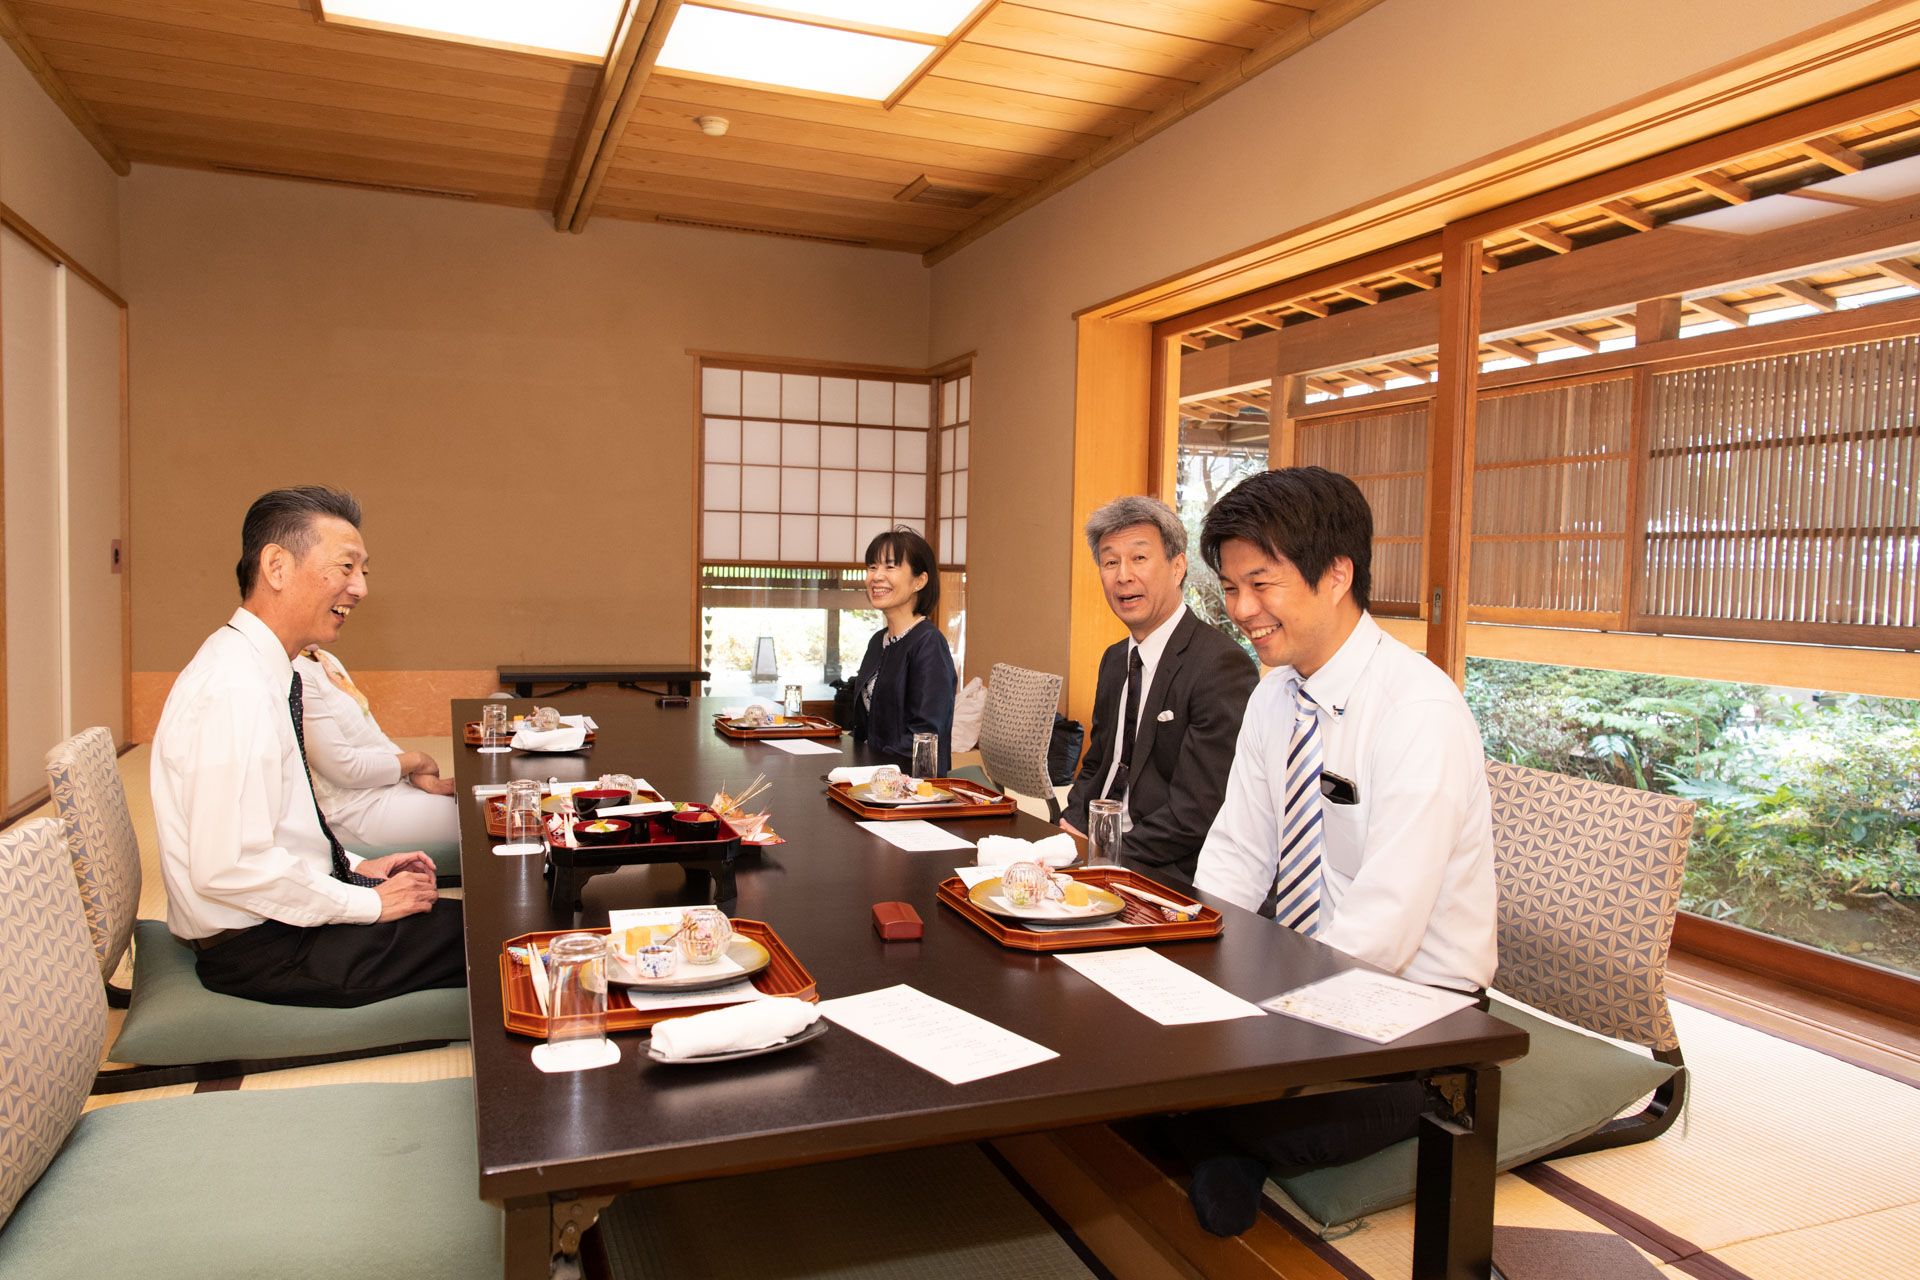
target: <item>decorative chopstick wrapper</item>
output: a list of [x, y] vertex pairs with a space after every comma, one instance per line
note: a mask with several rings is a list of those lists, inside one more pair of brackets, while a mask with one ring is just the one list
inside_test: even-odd
[[819, 1005], [792, 998], [773, 998], [660, 1022], [652, 1028], [652, 1047], [662, 1056], [672, 1060], [766, 1047], [784, 1041], [813, 1024], [820, 1014]]

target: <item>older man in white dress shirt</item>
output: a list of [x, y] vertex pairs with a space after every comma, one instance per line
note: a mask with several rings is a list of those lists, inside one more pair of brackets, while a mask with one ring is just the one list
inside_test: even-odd
[[[1490, 805], [1481, 738], [1460, 691], [1442, 671], [1383, 632], [1368, 614], [1372, 520], [1365, 498], [1350, 479], [1313, 466], [1267, 472], [1237, 485], [1206, 516], [1201, 551], [1220, 576], [1226, 608], [1270, 670], [1248, 702], [1223, 805], [1197, 858], [1195, 885], [1411, 981], [1472, 992], [1485, 988], [1496, 968], [1495, 892]], [[1252, 1226], [1268, 1172], [1285, 1176], [1359, 1158], [1415, 1134], [1422, 1101], [1419, 1085], [1397, 1084], [1210, 1112], [1184, 1135], [1196, 1171], [1190, 1194], [1201, 1223], [1222, 1236]]]
[[414, 990], [465, 984], [460, 902], [438, 899], [431, 859], [416, 851], [365, 861], [343, 850], [315, 804], [301, 737], [301, 696], [290, 659], [308, 645], [331, 643], [366, 592], [367, 552], [359, 531], [360, 508], [348, 494], [313, 486], [269, 492], [251, 506], [243, 525], [239, 581], [243, 606], [204, 642], [169, 694], [153, 744], [151, 783], [171, 932], [198, 951], [197, 970], [206, 987], [229, 994], [282, 1004], [335, 1007], [359, 1006]]

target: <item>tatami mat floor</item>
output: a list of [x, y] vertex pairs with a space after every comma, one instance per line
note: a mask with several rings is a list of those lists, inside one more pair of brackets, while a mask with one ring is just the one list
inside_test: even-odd
[[[1599, 1205], [1619, 1223], [1661, 1273], [1732, 1280], [1783, 1280], [1920, 1275], [1920, 1090], [1904, 1054], [1852, 1052], [1858, 1035], [1797, 1024], [1791, 1016], [1764, 1016], [1700, 983], [1677, 981], [1675, 1015], [1693, 1078], [1689, 1108], [1673, 1129], [1655, 1142], [1553, 1162], [1544, 1176], [1504, 1175], [1497, 1186], [1496, 1214], [1499, 1224], [1592, 1232], [1612, 1229], [1577, 1205]], [[246, 1090], [354, 1081], [418, 1081], [471, 1075], [469, 1048], [459, 1044], [422, 1052], [253, 1075], [238, 1084]], [[1406, 1207], [1374, 1216], [1329, 1247], [1339, 1255], [1328, 1259], [1349, 1276], [1394, 1280], [1410, 1274], [1412, 1212]], [[142, 917], [165, 918], [147, 779], [148, 749], [140, 745], [119, 761], [143, 859]], [[93, 1098], [90, 1106], [110, 1105], [192, 1091], [186, 1085]], [[431, 752], [450, 770], [451, 740], [422, 737], [401, 745]], [[1684, 1002], [1706, 996], [1719, 1013]]]

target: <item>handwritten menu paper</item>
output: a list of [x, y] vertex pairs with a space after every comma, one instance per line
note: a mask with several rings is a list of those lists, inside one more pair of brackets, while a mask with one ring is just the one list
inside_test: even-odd
[[787, 753], [797, 755], [842, 754], [840, 749], [821, 742], [804, 739], [765, 739], [765, 744]]
[[1143, 1014], [1165, 1026], [1264, 1016], [1262, 1008], [1230, 993], [1151, 949], [1139, 947], [1058, 956], [1054, 957]]
[[956, 1086], [1059, 1057], [1054, 1051], [904, 984], [820, 1003], [820, 1012], [837, 1024]]
[[972, 842], [952, 834], [923, 820], [881, 821], [862, 821], [855, 824], [897, 847], [909, 851], [931, 851], [972, 849]]
[[1262, 1001], [1261, 1007], [1381, 1043], [1390, 1042], [1477, 1001], [1472, 995], [1433, 988], [1395, 977], [1361, 970], [1349, 970], [1335, 976]]

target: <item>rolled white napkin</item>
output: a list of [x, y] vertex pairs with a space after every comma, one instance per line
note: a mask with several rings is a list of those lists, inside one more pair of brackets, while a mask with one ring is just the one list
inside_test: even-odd
[[1071, 863], [1079, 857], [1079, 850], [1071, 835], [1061, 832], [1034, 842], [1017, 838], [992, 835], [983, 836], [978, 842], [976, 864], [982, 866], [1002, 866], [1019, 861], [1034, 861], [1057, 867]]
[[849, 766], [836, 768], [830, 771], [828, 777], [829, 783], [845, 783], [856, 786], [868, 783], [879, 769], [887, 766]]
[[515, 732], [510, 744], [514, 749], [541, 751], [570, 751], [584, 746], [586, 730], [580, 726], [567, 726], [548, 732], [536, 732], [524, 726]]
[[789, 1038], [812, 1024], [820, 1015], [816, 1004], [789, 997], [740, 1004], [699, 1014], [662, 1021], [652, 1028], [652, 1046], [664, 1057], [678, 1059], [764, 1047]]

